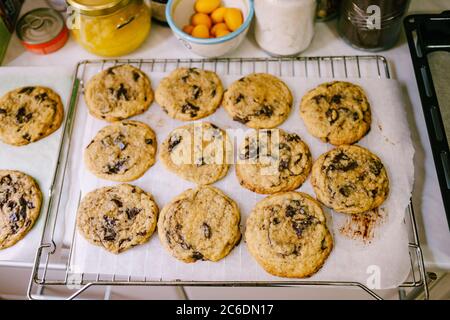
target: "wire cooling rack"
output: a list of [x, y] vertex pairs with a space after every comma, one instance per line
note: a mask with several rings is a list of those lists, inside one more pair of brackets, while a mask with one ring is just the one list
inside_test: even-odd
[[[100, 69], [117, 64], [131, 64], [140, 68], [144, 66], [154, 72], [169, 72], [178, 67], [192, 67], [205, 68], [226, 75], [239, 75], [255, 72], [265, 72], [280, 76], [316, 77], [323, 78], [376, 78], [387, 79], [391, 77], [387, 60], [381, 56], [335, 56], [331, 57], [265, 58], [240, 58], [205, 60], [195, 59], [143, 59], [121, 60], [88, 60], [80, 62], [76, 67], [69, 110], [59, 153], [58, 164], [51, 189], [48, 210], [45, 214], [45, 226], [40, 245], [37, 250], [27, 295], [32, 300], [40, 297], [32, 292], [39, 291], [43, 288], [65, 286], [71, 293], [63, 298], [74, 299], [89, 288], [96, 286], [172, 286], [267, 287], [299, 286], [310, 287], [318, 286], [325, 287], [349, 287], [358, 288], [375, 299], [382, 299], [379, 294], [362, 283], [339, 281], [281, 281], [269, 282], [247, 281], [232, 282], [176, 281], [154, 281], [143, 278], [128, 276], [93, 274], [75, 274], [70, 268], [75, 232], [74, 227], [68, 241], [57, 240], [58, 228], [64, 224], [64, 213], [62, 206], [66, 200], [64, 186], [69, 183], [65, 180], [71, 147], [71, 138], [77, 106], [84, 87], [83, 81], [87, 67], [95, 66]], [[398, 288], [411, 288], [422, 289], [426, 300], [429, 296], [422, 252], [420, 245], [413, 208], [411, 203], [405, 215], [405, 221], [409, 230], [409, 251], [411, 270], [408, 280]]]

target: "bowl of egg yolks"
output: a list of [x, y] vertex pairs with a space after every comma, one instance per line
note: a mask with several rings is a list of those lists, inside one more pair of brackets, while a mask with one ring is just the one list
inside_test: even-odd
[[200, 56], [210, 58], [222, 56], [236, 49], [243, 41], [247, 33], [254, 15], [254, 7], [253, 0], [169, 0], [166, 9], [166, 18], [168, 23], [174, 34], [187, 49]]

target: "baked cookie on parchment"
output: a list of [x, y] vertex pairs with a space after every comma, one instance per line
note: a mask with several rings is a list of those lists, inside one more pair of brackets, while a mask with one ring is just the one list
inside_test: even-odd
[[370, 129], [371, 123], [371, 111], [369, 102], [363, 89], [359, 86], [348, 82], [338, 81], [335, 82], [325, 83], [310, 91], [303, 97], [300, 108], [300, 114], [308, 130], [312, 135], [336, 146], [355, 143], [367, 134]]
[[28, 175], [18, 171], [4, 170], [0, 170], [0, 250], [7, 248], [12, 246], [25, 237], [39, 217], [42, 201], [42, 194], [36, 181]]
[[244, 77], [233, 83], [224, 94], [223, 105], [226, 110], [233, 120], [255, 129], [269, 129], [277, 127], [285, 121], [289, 116], [293, 101], [293, 97], [287, 85], [275, 76], [262, 73], [251, 74]]
[[354, 145], [352, 146], [340, 146], [320, 156], [313, 165], [311, 183], [317, 196], [318, 200], [328, 207], [338, 212], [350, 214], [360, 214], [379, 207], [385, 201], [389, 194], [389, 179], [385, 168], [381, 160], [375, 155], [368, 150], [359, 146]]
[[145, 73], [138, 69], [130, 65], [119, 65], [107, 69], [94, 76], [87, 84], [85, 90], [85, 99], [91, 115], [99, 119], [105, 120], [109, 122], [124, 120], [143, 113], [149, 108], [153, 101], [154, 95], [151, 85], [151, 81]]
[[157, 147], [157, 142], [155, 134], [151, 128], [144, 123], [130, 120], [116, 122], [100, 130], [86, 149], [84, 155], [85, 164], [89, 171], [103, 179], [121, 182], [127, 182], [135, 180], [141, 177], [155, 162]]
[[280, 129], [254, 131], [246, 137], [240, 149], [238, 162], [236, 166], [236, 173], [241, 185], [250, 190], [262, 194], [272, 194], [285, 191], [292, 191], [300, 187], [306, 180], [310, 173], [312, 165], [312, 157], [308, 147], [296, 133], [288, 133]]
[[0, 140], [8, 144], [16, 146], [22, 146], [35, 142], [48, 136], [59, 129], [64, 119], [64, 109], [61, 99], [57, 93], [50, 89], [44, 87], [35, 86], [31, 87], [25, 87], [14, 90], [7, 93], [0, 99]]
[[172, 118], [182, 121], [191, 121], [204, 118], [214, 113], [220, 105], [223, 95], [223, 87], [220, 79], [215, 72], [194, 68], [178, 68], [160, 82], [155, 94], [155, 98], [157, 102], [166, 113]]
[[240, 227], [240, 212], [235, 202], [219, 190], [209, 186], [202, 186], [197, 189], [190, 189], [175, 198], [162, 209], [158, 223], [158, 232], [160, 240], [164, 247], [177, 259], [187, 263], [192, 263], [199, 260], [218, 261], [227, 256], [230, 252], [239, 242], [241, 238]]
[[86, 240], [95, 245], [100, 246], [113, 253], [117, 254], [148, 241], [154, 232], [157, 224], [158, 214], [159, 210], [157, 205], [150, 194], [137, 187], [127, 184], [123, 184], [117, 186], [101, 188], [88, 193], [82, 200], [78, 209], [77, 222], [77, 228]]
[[167, 169], [184, 179], [202, 185], [206, 185], [211, 184], [223, 178], [228, 172], [230, 161], [230, 155], [233, 150], [226, 132], [211, 123], [204, 122], [202, 123], [194, 123], [178, 128], [171, 132], [161, 147], [160, 159]]
[[256, 205], [247, 221], [247, 226], [245, 236], [247, 246], [251, 254], [262, 267], [270, 274], [281, 277], [296, 278], [303, 278], [311, 276], [319, 270], [325, 262], [333, 248], [333, 240], [326, 224], [326, 218], [319, 203], [309, 195], [297, 192], [288, 192], [272, 195], [262, 200]]

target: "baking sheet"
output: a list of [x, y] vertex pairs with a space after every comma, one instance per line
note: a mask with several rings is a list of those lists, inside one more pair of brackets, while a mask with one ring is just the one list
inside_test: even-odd
[[[57, 161], [59, 147], [63, 131], [63, 125], [60, 129], [48, 137], [39, 141], [23, 147], [16, 147], [5, 144], [0, 141], [0, 169], [18, 170], [30, 175], [37, 180], [43, 195], [43, 202], [40, 216], [32, 229], [25, 238], [12, 247], [0, 251], [0, 264], [5, 261], [10, 262], [21, 262], [30, 263], [34, 261], [36, 250], [40, 243], [42, 232], [44, 225], [44, 217], [47, 212], [49, 193]], [[45, 86], [51, 88], [60, 95], [67, 113], [67, 103], [69, 99], [71, 91], [72, 79], [71, 71], [65, 68], [45, 67], [0, 67], [0, 96], [13, 89], [24, 86]], [[57, 237], [62, 238], [62, 236], [57, 234]]]
[[[414, 174], [413, 159], [414, 151], [405, 114], [400, 86], [396, 81], [375, 79], [347, 79], [365, 88], [372, 106], [373, 120], [371, 133], [359, 143], [380, 156], [387, 168], [391, 183], [391, 195], [381, 208], [385, 217], [375, 229], [373, 239], [366, 241], [351, 238], [339, 231], [348, 223], [348, 216], [331, 212], [327, 209], [329, 227], [334, 236], [335, 248], [322, 269], [308, 280], [322, 281], [353, 281], [365, 284], [372, 288], [397, 288], [408, 276], [410, 269], [407, 230], [404, 220], [405, 212], [410, 200]], [[70, 265], [73, 274], [81, 273], [141, 277], [149, 281], [171, 281], [176, 280], [197, 281], [279, 281], [284, 279], [269, 275], [257, 264], [247, 251], [244, 241], [224, 259], [217, 263], [207, 262], [198, 262], [194, 264], [185, 264], [175, 259], [163, 249], [156, 233], [149, 242], [118, 255], [111, 254], [100, 248], [91, 245], [76, 231], [74, 241], [74, 249]], [[77, 206], [82, 195], [97, 188], [116, 184], [95, 177], [85, 169], [81, 159], [84, 148], [101, 128], [108, 124], [89, 116], [84, 101], [80, 99], [74, 133], [74, 147], [72, 151], [69, 177], [72, 191], [66, 207], [66, 242], [70, 244], [74, 229]], [[180, 178], [165, 169], [159, 160], [143, 177], [133, 183], [154, 195], [160, 209], [174, 197], [195, 185]], [[321, 83], [331, 79], [281, 77], [291, 89], [295, 98], [294, 107], [288, 120], [280, 128], [298, 133], [310, 146], [314, 159], [331, 148], [307, 133], [306, 129], [299, 116], [299, 105], [301, 97], [309, 90]], [[237, 181], [233, 165], [227, 176], [214, 185], [222, 190], [238, 203], [241, 210], [243, 233], [247, 218], [255, 204], [264, 198], [241, 187]], [[155, 103], [145, 114], [134, 118], [148, 124], [156, 131], [159, 145], [172, 130], [186, 124], [169, 118]], [[242, 141], [247, 128], [231, 120], [221, 107], [216, 113], [203, 121], [210, 121], [224, 129], [239, 128], [238, 143]], [[164, 74], [148, 72], [155, 89]], [[226, 87], [241, 76], [220, 76]], [[299, 190], [314, 195], [309, 180]], [[85, 79], [90, 79], [98, 70], [88, 70]]]
[[445, 134], [447, 138], [448, 143], [450, 144], [450, 91], [449, 87], [450, 81], [450, 52], [442, 51], [436, 51], [438, 52], [433, 52], [428, 55], [428, 59], [431, 73], [433, 78], [433, 82], [436, 92], [440, 109], [440, 111], [444, 125]]

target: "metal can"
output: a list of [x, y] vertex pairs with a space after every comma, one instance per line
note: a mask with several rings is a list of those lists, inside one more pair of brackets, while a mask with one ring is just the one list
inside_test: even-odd
[[39, 8], [31, 11], [22, 16], [17, 23], [16, 30], [18, 36], [25, 48], [30, 51], [39, 54], [48, 54], [57, 51], [65, 45], [69, 37], [69, 32], [66, 26], [64, 19], [60, 13], [53, 9], [49, 8]]

